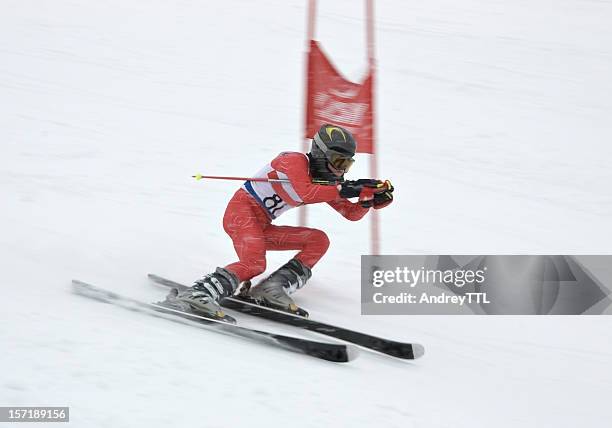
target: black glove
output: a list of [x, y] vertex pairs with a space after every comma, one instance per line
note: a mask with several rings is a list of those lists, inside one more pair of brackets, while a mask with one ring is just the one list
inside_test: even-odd
[[384, 184], [382, 181], [373, 179], [360, 179], [358, 180], [347, 180], [342, 183], [339, 193], [342, 198], [349, 198], [360, 197], [360, 199], [364, 197], [371, 198], [377, 189], [381, 191]]
[[378, 193], [375, 193], [372, 199], [364, 200], [359, 202], [362, 207], [367, 208], [373, 207], [375, 209], [380, 209], [385, 207], [389, 205], [393, 200], [393, 194], [394, 188], [391, 183], [388, 179], [385, 183], [386, 190]]

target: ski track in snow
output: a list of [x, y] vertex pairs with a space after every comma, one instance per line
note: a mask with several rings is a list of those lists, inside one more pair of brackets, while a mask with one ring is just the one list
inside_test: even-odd
[[[186, 282], [235, 257], [221, 226], [222, 213], [237, 183], [192, 182], [193, 172], [247, 176], [282, 150], [298, 150], [302, 116], [305, 1], [218, 2], [92, 2], [5, 0], [0, 17], [0, 195], [0, 257], [3, 269], [0, 335], [0, 405], [70, 405], [72, 426], [80, 427], [249, 426], [370, 426], [378, 422], [390, 427], [568, 427], [601, 425], [612, 389], [609, 317], [403, 317], [359, 316], [359, 256], [368, 252], [368, 222], [348, 223], [323, 206], [310, 209], [311, 223], [328, 231], [333, 245], [298, 298], [314, 318], [392, 338], [425, 344], [426, 357], [410, 364], [362, 352], [359, 359], [347, 365], [334, 364], [105, 305], [69, 294], [70, 279], [79, 278], [136, 298], [158, 300], [165, 292], [146, 281], [148, 271]], [[396, 202], [382, 213], [384, 253], [503, 254], [594, 254], [610, 252], [612, 121], [612, 2], [579, 0], [498, 2], [437, 0], [423, 3], [394, 1], [377, 2], [378, 109], [379, 171], [396, 185]], [[344, 0], [320, 2], [317, 35], [342, 72], [354, 80], [363, 75], [365, 60], [362, 8]], [[293, 335], [295, 330], [241, 316], [244, 323]], [[287, 253], [269, 255], [269, 269], [286, 261]], [[367, 175], [367, 162], [357, 163], [352, 178]], [[278, 220], [289, 225], [297, 218], [292, 212]]]

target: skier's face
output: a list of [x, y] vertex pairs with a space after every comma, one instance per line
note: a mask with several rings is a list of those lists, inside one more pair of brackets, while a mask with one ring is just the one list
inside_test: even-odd
[[328, 163], [328, 169], [337, 177], [341, 177], [344, 175], [345, 171], [345, 170], [335, 168], [331, 163]]

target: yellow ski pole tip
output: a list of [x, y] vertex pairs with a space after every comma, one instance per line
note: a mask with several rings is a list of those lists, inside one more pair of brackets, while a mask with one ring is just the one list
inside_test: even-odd
[[198, 174], [191, 176], [197, 180], [201, 180], [203, 177], [202, 175], [198, 173]]

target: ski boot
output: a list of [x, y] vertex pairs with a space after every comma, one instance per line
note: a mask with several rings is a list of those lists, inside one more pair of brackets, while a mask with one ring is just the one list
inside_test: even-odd
[[176, 289], [172, 289], [166, 299], [167, 303], [181, 310], [188, 311], [215, 319], [227, 321], [235, 323], [235, 319], [225, 314], [218, 303], [221, 298], [227, 297], [232, 295], [238, 286], [238, 280], [234, 274], [223, 268], [218, 267], [215, 272], [208, 274], [196, 281], [193, 286], [180, 292]]
[[293, 293], [304, 286], [312, 274], [311, 269], [306, 266], [296, 259], [292, 259], [254, 287], [250, 288], [245, 287], [242, 296], [246, 300], [251, 300], [260, 305], [269, 307], [287, 312], [304, 317], [308, 317], [308, 312], [298, 307], [290, 296]]

